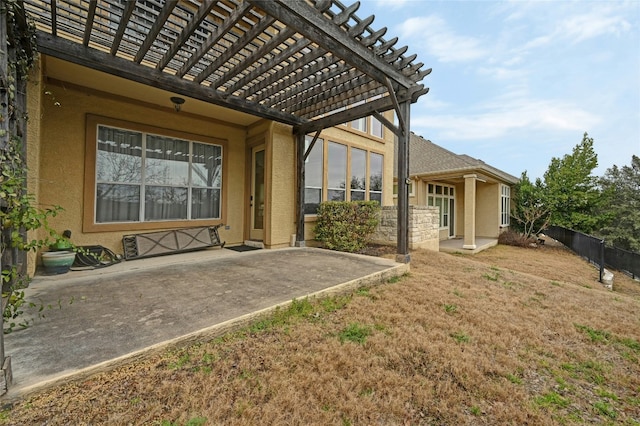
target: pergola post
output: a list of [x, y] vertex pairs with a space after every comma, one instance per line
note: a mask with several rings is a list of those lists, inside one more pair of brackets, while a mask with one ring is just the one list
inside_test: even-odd
[[296, 150], [297, 198], [297, 212], [296, 235], [295, 247], [305, 247], [305, 241], [304, 211], [305, 197], [305, 136], [304, 132], [297, 132], [295, 135]]
[[401, 133], [398, 137], [398, 154], [397, 159], [398, 181], [398, 197], [397, 220], [397, 250], [396, 261], [402, 263], [410, 263], [409, 244], [408, 238], [409, 224], [409, 187], [408, 183], [409, 177], [409, 152], [410, 128], [409, 124], [410, 116], [410, 101], [400, 103], [397, 112], [399, 115], [399, 122], [403, 124]]
[[[9, 75], [8, 62], [9, 48], [7, 40], [7, 14], [6, 10], [3, 6], [0, 10], [0, 151], [4, 151], [8, 144], [10, 139], [9, 114], [8, 106], [9, 104]], [[0, 396], [6, 393], [11, 383], [11, 377], [10, 358], [5, 356], [3, 325], [3, 315], [0, 316]], [[5, 299], [2, 297], [0, 305], [4, 313], [5, 303]], [[2, 269], [2, 258], [4, 253], [0, 251], [0, 269]], [[0, 208], [6, 208], [4, 200], [0, 200]], [[4, 365], [6, 360], [7, 366]]]

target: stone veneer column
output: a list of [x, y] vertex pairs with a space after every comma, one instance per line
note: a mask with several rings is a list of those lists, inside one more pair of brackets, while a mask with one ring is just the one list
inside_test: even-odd
[[463, 249], [476, 249], [475, 237], [476, 231], [475, 227], [476, 205], [476, 183], [477, 175], [475, 174], [463, 175], [465, 182], [465, 190], [464, 221], [464, 242]]

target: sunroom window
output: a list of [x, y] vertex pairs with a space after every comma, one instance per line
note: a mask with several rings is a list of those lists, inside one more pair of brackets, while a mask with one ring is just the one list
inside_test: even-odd
[[351, 151], [351, 201], [361, 200], [365, 200], [366, 188], [366, 166], [367, 162], [366, 157], [366, 151], [354, 148]]
[[[382, 201], [383, 169], [383, 155], [360, 148], [352, 147], [348, 145], [322, 139], [318, 139], [305, 160], [305, 195], [304, 210], [305, 214], [316, 214], [320, 203], [324, 201], [348, 201], [369, 200]], [[305, 140], [305, 149], [309, 149], [312, 138], [308, 136]]]

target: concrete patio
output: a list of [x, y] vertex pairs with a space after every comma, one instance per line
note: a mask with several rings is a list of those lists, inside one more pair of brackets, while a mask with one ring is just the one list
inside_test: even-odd
[[[14, 384], [2, 399], [9, 400], [61, 383], [82, 378], [158, 351], [200, 340], [210, 339], [241, 327], [280, 306], [286, 306], [294, 299], [347, 292], [362, 286], [374, 285], [408, 272], [410, 266], [382, 258], [348, 254], [313, 248], [296, 248], [242, 252], [216, 248], [201, 251], [125, 262], [105, 268], [85, 271], [73, 271], [59, 276], [36, 276], [26, 292], [26, 299], [37, 304], [36, 308], [26, 309], [25, 317], [34, 319], [27, 329], [17, 329], [5, 337], [5, 352], [11, 359]], [[37, 312], [38, 306], [45, 306], [42, 318]]]
[[454, 238], [446, 240], [441, 240], [439, 243], [439, 251], [449, 253], [475, 254], [494, 246], [498, 245], [498, 240], [495, 238], [485, 238], [477, 237], [475, 241], [476, 245], [476, 249], [463, 249], [464, 242], [464, 238]]

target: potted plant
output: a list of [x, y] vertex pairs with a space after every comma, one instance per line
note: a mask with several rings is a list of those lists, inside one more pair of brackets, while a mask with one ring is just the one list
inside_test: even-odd
[[54, 242], [49, 245], [49, 251], [42, 253], [42, 262], [44, 267], [45, 273], [50, 275], [67, 273], [74, 262], [76, 255], [73, 244], [71, 243], [70, 238], [71, 232], [67, 230], [63, 232], [62, 236], [57, 235]]

